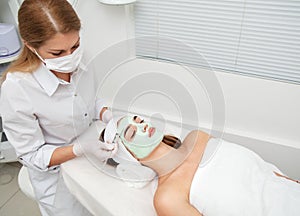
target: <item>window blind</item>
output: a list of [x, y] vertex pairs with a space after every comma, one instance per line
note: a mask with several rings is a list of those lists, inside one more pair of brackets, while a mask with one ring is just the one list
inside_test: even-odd
[[138, 0], [135, 6], [135, 32], [137, 40], [136, 48], [137, 56], [166, 60], [202, 67], [212, 67], [213, 69], [291, 82], [300, 84], [300, 1], [289, 0], [174, 0]]

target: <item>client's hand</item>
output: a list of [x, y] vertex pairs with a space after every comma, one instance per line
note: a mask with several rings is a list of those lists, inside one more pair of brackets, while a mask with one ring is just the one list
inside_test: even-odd
[[93, 125], [82, 134], [74, 141], [73, 149], [73, 153], [77, 156], [80, 156], [84, 154], [95, 155], [99, 160], [103, 161], [111, 157], [116, 153], [118, 149], [118, 145], [115, 143], [109, 143], [101, 142], [99, 139], [99, 133], [95, 125]]

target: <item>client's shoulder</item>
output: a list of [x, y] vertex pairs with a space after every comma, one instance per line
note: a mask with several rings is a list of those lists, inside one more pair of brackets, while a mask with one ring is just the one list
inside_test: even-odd
[[203, 131], [199, 130], [193, 130], [189, 132], [185, 138], [183, 142], [200, 142], [198, 141], [204, 142], [206, 141], [207, 142], [210, 137], [211, 136], [207, 133]]

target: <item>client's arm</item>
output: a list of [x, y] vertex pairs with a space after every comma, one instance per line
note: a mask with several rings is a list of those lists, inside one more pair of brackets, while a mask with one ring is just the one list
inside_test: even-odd
[[176, 185], [171, 186], [170, 184], [168, 187], [160, 187], [156, 192], [154, 198], [154, 205], [158, 216], [180, 216], [184, 215], [193, 216], [203, 216], [197, 209], [190, 204], [188, 197], [184, 195], [181, 190], [174, 190], [175, 187], [176, 189]]

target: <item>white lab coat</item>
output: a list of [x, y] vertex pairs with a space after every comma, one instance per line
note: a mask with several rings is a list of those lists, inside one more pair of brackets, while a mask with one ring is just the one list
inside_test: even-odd
[[[28, 167], [30, 178], [43, 215], [58, 215], [53, 208], [56, 197], [58, 178], [59, 180], [59, 166], [48, 167], [52, 153], [58, 147], [70, 144], [80, 134], [87, 129], [92, 122], [94, 118], [99, 118], [99, 114], [104, 105], [103, 99], [96, 99], [97, 87], [93, 72], [88, 72], [82, 64], [78, 70], [72, 74], [70, 83], [64, 81], [59, 79], [42, 64], [34, 73], [24, 73], [20, 72], [8, 73], [6, 79], [1, 87], [1, 93], [0, 110], [3, 121], [3, 127], [8, 139], [15, 149], [18, 157], [23, 164]], [[65, 213], [60, 215], [80, 215], [78, 210], [73, 205], [75, 202], [68, 192], [62, 199], [69, 208], [65, 209]]]

